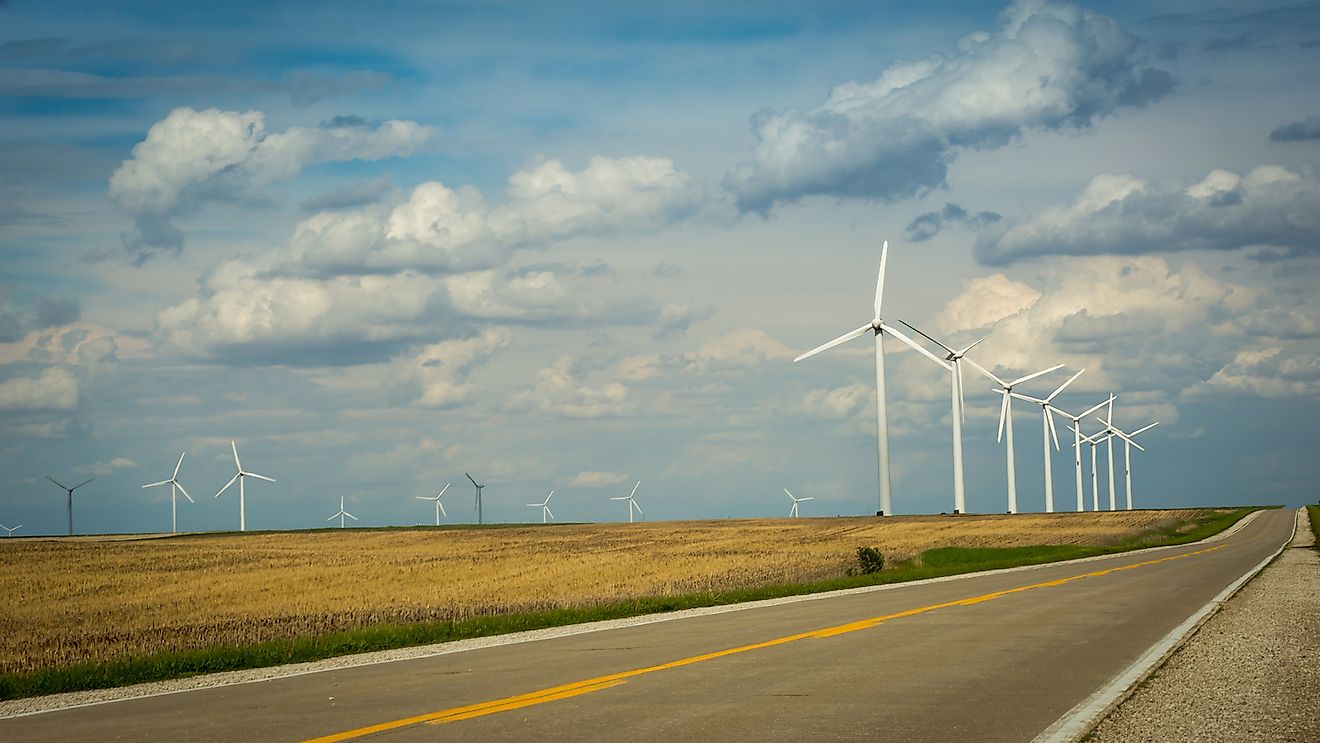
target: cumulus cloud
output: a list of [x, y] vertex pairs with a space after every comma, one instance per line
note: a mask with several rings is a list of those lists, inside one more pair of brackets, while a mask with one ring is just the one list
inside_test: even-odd
[[809, 391], [804, 397], [801, 404], [802, 410], [808, 414], [818, 417], [834, 419], [846, 419], [875, 408], [875, 386], [857, 383], [836, 388], [822, 388]]
[[1298, 348], [1271, 345], [1239, 351], [1230, 362], [1216, 372], [1203, 384], [1188, 390], [1188, 398], [1194, 398], [1225, 393], [1267, 398], [1320, 398], [1320, 358], [1317, 354], [1319, 344], [1307, 343]]
[[574, 369], [572, 356], [563, 355], [550, 366], [538, 371], [533, 387], [515, 396], [510, 402], [512, 409], [533, 410], [551, 415], [570, 418], [597, 418], [618, 416], [626, 411], [628, 399], [628, 388], [620, 382], [610, 382], [598, 387], [590, 387], [582, 379], [582, 375]]
[[264, 113], [256, 111], [238, 112], [213, 109], [198, 111], [187, 107], [175, 109], [150, 128], [145, 139], [133, 148], [133, 157], [122, 163], [109, 180], [109, 198], [134, 218], [135, 231], [124, 236], [124, 246], [138, 263], [163, 250], [178, 252], [183, 244], [182, 234], [174, 224], [175, 217], [191, 214], [208, 202], [248, 202], [267, 184], [292, 178], [305, 168], [316, 163], [352, 160], [374, 160], [412, 154], [429, 140], [434, 130], [411, 121], [390, 120], [375, 126], [337, 123], [315, 128], [291, 127], [282, 132], [267, 132]]
[[976, 31], [961, 39], [958, 54], [893, 62], [874, 82], [849, 82], [835, 88], [823, 105], [813, 110], [761, 111], [751, 119], [757, 141], [753, 161], [741, 163], [724, 178], [742, 211], [766, 212], [775, 204], [813, 195], [863, 198], [891, 202], [919, 195], [945, 185], [948, 167], [961, 149], [999, 148], [1028, 129], [1088, 128], [1094, 120], [1162, 98], [1173, 88], [1171, 76], [1146, 64], [1140, 42], [1112, 19], [1069, 3], [1021, 0], [1004, 8], [995, 31]]
[[745, 328], [732, 331], [722, 336], [706, 340], [697, 350], [672, 354], [642, 354], [629, 357], [621, 362], [622, 373], [626, 379], [645, 380], [672, 372], [697, 373], [738, 369], [776, 359], [792, 358], [794, 354], [787, 346], [764, 331], [752, 328]]
[[1310, 116], [1305, 119], [1279, 125], [1268, 135], [1271, 141], [1287, 142], [1294, 141], [1320, 140], [1320, 116]]
[[903, 231], [908, 240], [915, 242], [927, 241], [946, 228], [956, 228], [979, 229], [1000, 220], [1002, 215], [994, 212], [986, 211], [971, 214], [957, 204], [949, 202], [942, 210], [923, 213], [912, 220]]
[[489, 329], [471, 338], [447, 340], [425, 346], [417, 353], [394, 363], [394, 381], [391, 395], [393, 403], [405, 402], [423, 408], [446, 408], [455, 407], [467, 401], [473, 392], [470, 376], [473, 369], [511, 341], [512, 333], [504, 329]]
[[131, 459], [121, 457], [117, 457], [107, 461], [96, 462], [89, 465], [83, 465], [76, 467], [74, 471], [80, 474], [89, 474], [99, 476], [103, 476], [112, 474], [121, 471], [138, 468], [140, 466]]
[[627, 475], [612, 472], [584, 471], [574, 476], [569, 483], [569, 487], [599, 487], [619, 484], [625, 482], [629, 479]]
[[1097, 175], [1074, 201], [1010, 223], [994, 234], [981, 234], [975, 246], [976, 257], [987, 265], [1004, 265], [1035, 256], [1055, 254], [1075, 255], [1141, 253], [1203, 249], [1230, 250], [1251, 247], [1276, 247], [1296, 252], [1316, 250], [1320, 245], [1320, 186], [1312, 169], [1296, 171], [1273, 165], [1262, 165], [1243, 175], [1218, 168], [1191, 185], [1160, 187], [1130, 175]]
[[78, 380], [73, 373], [61, 367], [50, 367], [43, 370], [38, 377], [17, 377], [0, 381], [0, 410], [11, 411], [68, 411], [77, 408], [80, 392]]
[[710, 318], [714, 313], [713, 308], [706, 306], [699, 306], [689, 303], [667, 303], [661, 307], [653, 337], [659, 340], [678, 338], [686, 335], [693, 322], [699, 321]]

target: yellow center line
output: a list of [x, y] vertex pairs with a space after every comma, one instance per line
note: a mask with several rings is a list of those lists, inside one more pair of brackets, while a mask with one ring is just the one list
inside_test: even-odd
[[1222, 544], [1217, 546], [1180, 554], [1017, 587], [956, 600], [934, 604], [820, 629], [689, 657], [657, 665], [625, 671], [494, 700], [380, 723], [309, 740], [305, 743], [333, 743], [420, 724], [443, 724], [573, 697], [617, 686], [636, 676], [677, 668], [741, 653], [785, 644], [808, 638], [825, 638], [874, 627], [886, 621], [918, 615], [950, 607], [968, 606], [1035, 589], [1058, 586], [1076, 581], [1157, 564], [1220, 550], [1230, 545]]

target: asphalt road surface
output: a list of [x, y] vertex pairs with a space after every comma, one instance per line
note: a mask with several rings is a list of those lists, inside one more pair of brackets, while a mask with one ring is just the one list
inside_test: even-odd
[[1290, 536], [1294, 514], [1290, 509], [1263, 512], [1234, 536], [1215, 542], [710, 615], [402, 661], [111, 703], [0, 720], [0, 741], [136, 740], [203, 741], [336, 740], [584, 740], [591, 741], [762, 740], [1029, 741], [1129, 665], [1237, 578], [1274, 552]]

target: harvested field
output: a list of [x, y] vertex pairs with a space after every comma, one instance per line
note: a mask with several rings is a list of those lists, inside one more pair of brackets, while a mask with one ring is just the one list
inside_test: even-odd
[[1206, 511], [1136, 511], [1107, 513], [998, 516], [791, 519], [574, 525], [488, 529], [360, 530], [212, 535], [126, 541], [0, 540], [0, 673], [30, 671], [145, 654], [321, 634], [374, 624], [458, 620], [485, 615], [589, 605], [646, 596], [662, 596], [840, 577], [854, 563], [857, 546], [878, 547], [890, 565], [936, 547], [1008, 547], [1073, 544], [1105, 546], [1192, 521]]

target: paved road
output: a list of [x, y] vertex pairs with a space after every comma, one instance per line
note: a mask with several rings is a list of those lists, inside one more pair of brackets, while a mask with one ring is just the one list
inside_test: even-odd
[[1028, 741], [1109, 680], [1229, 584], [1278, 548], [1292, 531], [1292, 511], [1265, 512], [1233, 536], [1217, 542], [712, 615], [451, 654], [0, 720], [0, 741], [118, 740], [224, 741], [370, 737], [392, 741], [557, 739], [614, 741], [773, 740]]

